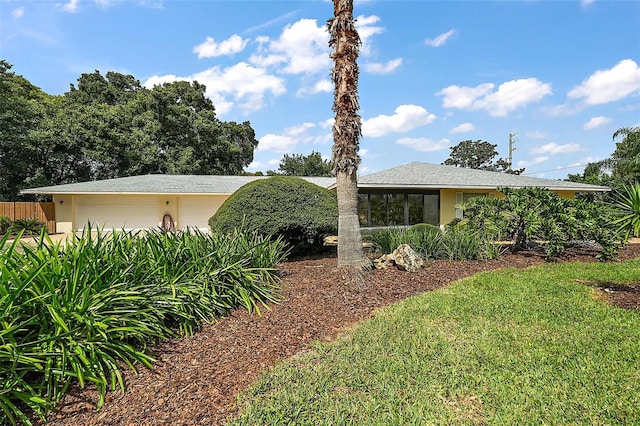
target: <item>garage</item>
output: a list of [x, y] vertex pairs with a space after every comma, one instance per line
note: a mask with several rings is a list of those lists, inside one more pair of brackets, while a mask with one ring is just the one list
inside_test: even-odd
[[75, 197], [75, 209], [76, 217], [74, 221], [79, 229], [88, 223], [107, 229], [120, 229], [133, 230], [153, 228], [158, 226], [162, 220], [161, 203], [158, 196], [136, 195], [121, 195], [117, 196], [101, 195], [81, 195]]

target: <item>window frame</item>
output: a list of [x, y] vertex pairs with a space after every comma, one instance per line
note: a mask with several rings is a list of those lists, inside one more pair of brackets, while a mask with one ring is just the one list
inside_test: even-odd
[[[409, 195], [418, 195], [422, 196], [422, 217], [423, 221], [417, 223], [424, 223], [426, 209], [425, 206], [425, 196], [437, 196], [437, 221], [439, 226], [441, 209], [441, 194], [440, 190], [419, 190], [386, 188], [384, 189], [358, 189], [358, 214], [360, 221], [360, 226], [364, 228], [380, 227], [409, 226]], [[389, 225], [389, 195], [403, 195], [403, 224], [399, 224]], [[376, 224], [372, 224], [371, 195], [383, 195], [385, 216], [382, 226], [376, 222]], [[363, 208], [363, 202], [366, 202], [366, 208]], [[363, 218], [366, 218], [366, 223], [363, 223]]]

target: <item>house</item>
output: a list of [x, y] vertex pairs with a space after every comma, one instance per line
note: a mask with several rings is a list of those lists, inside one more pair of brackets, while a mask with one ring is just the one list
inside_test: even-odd
[[[191, 227], [207, 229], [209, 219], [226, 199], [244, 184], [267, 176], [237, 176], [143, 175], [128, 177], [28, 189], [22, 190], [24, 194], [52, 195], [56, 208], [57, 231], [66, 233], [81, 229], [89, 223], [108, 229], [146, 229], [160, 226], [180, 228]], [[358, 178], [359, 196], [358, 211], [362, 227], [409, 225], [419, 223], [446, 224], [463, 213], [454, 206], [476, 195], [499, 196], [498, 187], [542, 187], [556, 192], [566, 198], [574, 198], [577, 192], [601, 192], [611, 190], [606, 187], [432, 164], [415, 162]], [[304, 177], [304, 179], [325, 188], [335, 190], [335, 178]]]
[[[56, 230], [60, 233], [69, 233], [83, 228], [89, 223], [108, 229], [122, 229], [131, 230], [155, 228], [159, 226], [172, 227], [176, 229], [192, 227], [208, 230], [208, 220], [229, 196], [244, 185], [254, 180], [268, 178], [264, 176], [173, 175], [156, 175], [152, 174], [28, 189], [22, 190], [22, 194], [33, 194], [52, 195], [55, 206]], [[307, 177], [306, 180], [326, 188], [335, 182], [335, 178]]]
[[409, 225], [418, 223], [447, 224], [457, 218], [462, 218], [463, 212], [455, 207], [475, 196], [483, 196], [498, 197], [502, 195], [496, 188], [505, 187], [517, 188], [530, 187], [541, 187], [555, 192], [564, 198], [573, 199], [577, 193], [611, 191], [608, 187], [495, 172], [418, 162], [414, 162], [357, 178], [359, 196], [358, 211], [361, 225], [369, 227]]

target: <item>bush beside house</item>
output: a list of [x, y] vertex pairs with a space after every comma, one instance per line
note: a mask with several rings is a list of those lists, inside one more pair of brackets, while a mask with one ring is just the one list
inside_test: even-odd
[[209, 220], [209, 225], [212, 230], [218, 232], [230, 232], [237, 228], [273, 237], [280, 237], [289, 244], [294, 254], [302, 254], [322, 250], [323, 237], [337, 233], [338, 215], [337, 201], [335, 193], [297, 177], [276, 176], [248, 183], [229, 197]]

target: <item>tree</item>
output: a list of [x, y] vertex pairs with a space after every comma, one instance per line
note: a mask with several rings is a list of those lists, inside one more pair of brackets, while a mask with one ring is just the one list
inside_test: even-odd
[[501, 158], [495, 161], [494, 158], [499, 154], [496, 150], [497, 145], [484, 141], [478, 140], [474, 141], [470, 140], [466, 140], [451, 148], [450, 157], [442, 164], [466, 168], [515, 174], [520, 175], [524, 170], [524, 168], [515, 170], [511, 170], [511, 164], [506, 160]]
[[70, 90], [62, 96], [49, 96], [22, 77], [10, 72], [11, 65], [0, 60], [0, 199], [17, 199], [21, 188], [60, 184], [152, 173], [183, 174], [239, 174], [253, 159], [253, 154], [258, 142], [249, 122], [222, 122], [217, 118], [213, 104], [205, 95], [206, 87], [196, 82], [179, 81], [148, 89], [143, 87], [133, 76], [109, 71], [104, 78], [99, 71], [79, 76], [77, 86], [71, 85]]
[[357, 171], [360, 159], [357, 153], [361, 134], [361, 119], [359, 115], [358, 83], [359, 71], [357, 61], [361, 41], [355, 26], [353, 15], [353, 0], [333, 0], [334, 17], [328, 20], [327, 26], [330, 36], [329, 45], [332, 49], [331, 58], [335, 61], [331, 75], [334, 85], [334, 101], [332, 109], [336, 115], [333, 127], [333, 172], [336, 176], [336, 188], [339, 214], [338, 229], [338, 266], [356, 270], [361, 267], [364, 258], [362, 250], [362, 240], [357, 210], [358, 193], [357, 184]]
[[613, 141], [622, 136], [621, 141], [616, 143], [616, 148], [610, 157], [600, 161], [587, 164], [582, 174], [569, 174], [566, 180], [578, 182], [609, 186], [615, 189], [623, 189], [623, 187], [628, 186], [640, 181], [640, 126], [634, 127], [626, 127], [618, 129], [613, 135]]
[[618, 137], [622, 137], [621, 141], [616, 144], [616, 148], [609, 161], [605, 160], [605, 164], [610, 168], [614, 177], [621, 185], [630, 185], [636, 182], [640, 182], [640, 126], [628, 127], [618, 129], [613, 135], [614, 142]]
[[312, 151], [310, 155], [295, 154], [291, 155], [285, 154], [280, 162], [278, 170], [279, 170], [280, 174], [288, 176], [311, 176], [330, 177], [332, 174], [332, 165], [330, 161], [323, 159], [320, 152]]
[[36, 128], [39, 117], [39, 112], [37, 108], [38, 100], [46, 95], [23, 77], [11, 72], [12, 65], [4, 60], [0, 60], [0, 200], [14, 200], [18, 198], [19, 190], [25, 187], [25, 179], [31, 166], [34, 145], [31, 132]]

